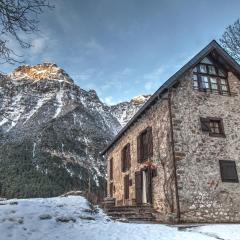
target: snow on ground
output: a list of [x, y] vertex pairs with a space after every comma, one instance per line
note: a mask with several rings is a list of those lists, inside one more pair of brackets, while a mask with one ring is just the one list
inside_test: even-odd
[[149, 224], [123, 223], [109, 220], [107, 216], [103, 213], [101, 209], [97, 212], [92, 211], [88, 203], [83, 197], [77, 196], [70, 196], [66, 197], [61, 197], [41, 199], [20, 199], [16, 200], [0, 201], [0, 240], [45, 240], [43, 239], [52, 240], [54, 239], [63, 240], [69, 239], [74, 240], [93, 240], [97, 239], [104, 240], [122, 240], [120, 239], [143, 240], [147, 239], [156, 240], [220, 240], [240, 240], [240, 225], [208, 225], [191, 228], [183, 228], [181, 231], [178, 227], [159, 224]]

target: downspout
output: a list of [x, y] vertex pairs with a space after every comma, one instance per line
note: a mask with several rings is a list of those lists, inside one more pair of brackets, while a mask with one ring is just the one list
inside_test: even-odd
[[178, 184], [176, 170], [176, 159], [175, 154], [174, 137], [173, 127], [172, 118], [172, 103], [171, 101], [172, 93], [171, 89], [172, 88], [168, 89], [168, 105], [169, 111], [170, 125], [170, 129], [171, 145], [173, 162], [174, 180], [175, 186], [176, 204], [176, 209], [177, 219], [177, 223], [180, 223], [180, 208], [179, 201]]

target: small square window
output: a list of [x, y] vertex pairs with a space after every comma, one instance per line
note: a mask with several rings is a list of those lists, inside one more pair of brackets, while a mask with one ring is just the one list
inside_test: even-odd
[[221, 177], [223, 182], [239, 182], [238, 177], [236, 166], [236, 165], [235, 161], [220, 160], [219, 162], [220, 166]]
[[198, 72], [198, 71], [197, 67], [194, 67], [193, 70], [194, 73]]
[[218, 69], [218, 72], [219, 76], [224, 77], [228, 76], [227, 75], [227, 73], [222, 69]]
[[203, 89], [209, 89], [209, 84], [208, 77], [206, 76], [201, 76], [201, 82], [200, 82], [202, 90]]
[[221, 130], [220, 123], [220, 121], [210, 121], [210, 129], [211, 133], [213, 133], [220, 134]]
[[203, 73], [207, 73], [207, 66], [202, 64], [200, 64], [200, 72]]
[[223, 124], [223, 120], [219, 118], [203, 118], [201, 117], [200, 119], [202, 131], [204, 132], [208, 132], [209, 134], [209, 136], [218, 137], [225, 137], [224, 129]]
[[210, 65], [209, 64], [208, 69], [209, 74], [216, 75], [216, 70], [214, 66]]
[[211, 88], [213, 91], [217, 91], [218, 89], [217, 79], [213, 77], [210, 77]]

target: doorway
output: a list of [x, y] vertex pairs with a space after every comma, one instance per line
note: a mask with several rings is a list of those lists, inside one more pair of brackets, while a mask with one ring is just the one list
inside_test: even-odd
[[152, 204], [152, 178], [151, 169], [147, 168], [148, 169], [145, 169], [135, 173], [135, 192], [136, 204], [138, 205], [142, 204], [145, 205]]

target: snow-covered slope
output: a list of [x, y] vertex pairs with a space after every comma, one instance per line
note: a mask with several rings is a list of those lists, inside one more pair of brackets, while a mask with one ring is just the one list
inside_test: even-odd
[[52, 240], [64, 240], [68, 239], [75, 240], [120, 240], [124, 239], [141, 240], [215, 240], [240, 240], [240, 225], [210, 225], [194, 227], [185, 227], [179, 228], [176, 226], [168, 226], [160, 224], [144, 224], [124, 223], [111, 221], [103, 212], [100, 208], [95, 212], [90, 206], [86, 199], [80, 196], [30, 199], [20, 199], [16, 200], [0, 201], [0, 240], [41, 240], [45, 239]]
[[60, 68], [55, 64], [45, 63], [34, 66], [24, 65], [19, 67], [9, 75], [0, 75], [0, 184], [0, 195], [10, 197], [53, 196], [72, 189], [87, 189], [90, 182], [93, 191], [104, 194], [103, 190], [105, 175], [105, 164], [99, 153], [121, 128], [119, 122], [111, 113], [110, 108], [101, 102], [94, 90], [86, 91], [77, 86], [64, 70]]
[[152, 95], [143, 95], [141, 96], [137, 96], [132, 99], [129, 101], [124, 102], [111, 106], [111, 113], [117, 118], [123, 128], [127, 123], [134, 115], [144, 104], [150, 97]]

